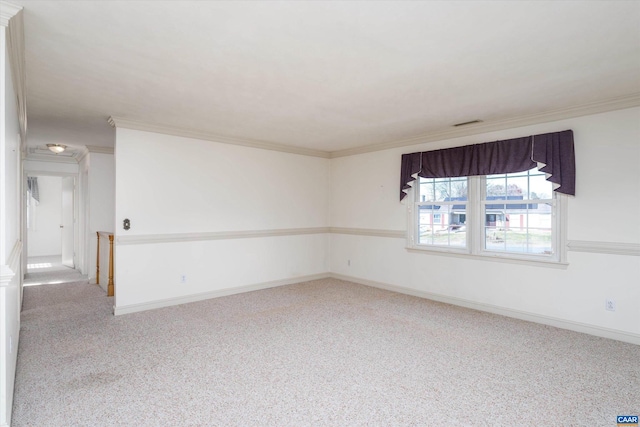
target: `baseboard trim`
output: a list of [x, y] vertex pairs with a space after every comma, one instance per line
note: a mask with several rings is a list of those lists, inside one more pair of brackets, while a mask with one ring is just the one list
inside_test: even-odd
[[143, 303], [120, 306], [114, 306], [114, 315], [121, 315], [177, 305], [200, 301], [215, 298], [227, 296], [259, 290], [321, 279], [331, 277], [329, 272], [296, 277], [260, 283], [225, 289], [208, 292], [189, 295]]
[[327, 272], [316, 274], [296, 277], [196, 294], [118, 307], [114, 306], [113, 311], [116, 316], [166, 307], [265, 289], [322, 279], [331, 278], [347, 281], [381, 289], [463, 307], [480, 311], [487, 312], [536, 323], [610, 339], [640, 345], [640, 334], [631, 333], [579, 322], [512, 309], [484, 303], [417, 290], [401, 286], [384, 283], [336, 273]]
[[330, 277], [382, 289], [463, 307], [485, 312], [488, 312], [518, 319], [588, 334], [600, 337], [612, 339], [633, 344], [640, 345], [640, 334], [635, 334], [583, 323], [517, 310], [502, 307], [490, 304], [476, 302], [460, 298], [445, 296], [437, 294], [385, 283], [335, 273], [331, 273]]

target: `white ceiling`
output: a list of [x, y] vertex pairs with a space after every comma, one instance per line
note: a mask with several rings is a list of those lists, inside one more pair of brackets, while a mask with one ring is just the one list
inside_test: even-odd
[[640, 93], [640, 1], [510, 2], [222, 2], [200, 1], [9, 1], [24, 7], [29, 131], [29, 144], [113, 145], [113, 132], [106, 120], [111, 116], [226, 136], [331, 151], [395, 141], [449, 129], [455, 123], [478, 119], [491, 122]]

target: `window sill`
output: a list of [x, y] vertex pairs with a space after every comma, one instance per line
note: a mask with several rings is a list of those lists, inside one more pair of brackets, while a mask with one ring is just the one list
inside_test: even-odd
[[511, 257], [499, 255], [472, 254], [455, 251], [441, 250], [422, 247], [406, 247], [406, 250], [411, 253], [419, 253], [423, 254], [445, 256], [470, 259], [488, 261], [525, 265], [552, 268], [566, 269], [569, 264], [568, 262], [561, 262], [552, 260], [538, 259]]

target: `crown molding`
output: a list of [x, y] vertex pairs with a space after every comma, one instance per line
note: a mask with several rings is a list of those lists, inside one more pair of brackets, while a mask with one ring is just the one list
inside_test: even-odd
[[104, 154], [108, 154], [113, 155], [114, 153], [114, 147], [96, 146], [87, 145], [83, 146], [80, 152], [76, 157], [76, 161], [79, 163], [84, 160], [85, 157], [90, 153]]
[[0, 1], [0, 25], [6, 27], [9, 25], [9, 21], [21, 11], [24, 9], [19, 6], [4, 1]]
[[50, 154], [44, 153], [44, 150], [38, 151], [38, 147], [28, 147], [27, 154], [24, 159], [34, 161], [41, 161], [59, 163], [71, 163], [75, 164], [79, 162], [78, 158], [82, 156], [83, 158], [83, 153], [74, 153], [71, 155], [60, 155]]
[[114, 149], [113, 147], [99, 146], [95, 146], [87, 145], [86, 148], [89, 153], [110, 154], [114, 154]]
[[263, 141], [228, 137], [211, 133], [149, 123], [112, 116], [108, 118], [108, 123], [115, 128], [124, 128], [171, 135], [255, 148], [323, 158], [337, 158], [432, 142], [502, 130], [590, 115], [640, 106], [640, 92], [628, 95], [567, 108], [552, 110], [540, 113], [480, 123], [466, 127], [447, 129], [423, 134], [410, 138], [371, 145], [363, 146], [330, 152]]
[[52, 154], [49, 150], [39, 146], [31, 146], [27, 148], [26, 155], [22, 158], [25, 160], [31, 160], [64, 163], [80, 163], [89, 153], [114, 154], [114, 150], [112, 147], [96, 146], [83, 146], [79, 148], [73, 147], [60, 154]]
[[634, 94], [572, 107], [506, 119], [479, 123], [465, 127], [449, 129], [424, 134], [406, 139], [330, 152], [331, 158], [335, 158], [355, 155], [431, 142], [484, 133], [561, 120], [640, 106], [640, 92]]
[[77, 163], [81, 163], [89, 153], [87, 146], [83, 146], [76, 158]]
[[40, 161], [58, 163], [66, 163], [77, 164], [76, 158], [72, 157], [55, 157], [51, 156], [41, 155], [33, 154], [35, 155], [27, 155], [25, 160], [36, 161]]
[[172, 135], [176, 136], [210, 141], [227, 144], [243, 146], [254, 148], [322, 158], [330, 158], [330, 153], [326, 151], [312, 149], [256, 140], [235, 138], [223, 136], [201, 131], [197, 131], [174, 127], [150, 123], [146, 123], [112, 116], [108, 119], [108, 123], [115, 128], [123, 128], [151, 132]]

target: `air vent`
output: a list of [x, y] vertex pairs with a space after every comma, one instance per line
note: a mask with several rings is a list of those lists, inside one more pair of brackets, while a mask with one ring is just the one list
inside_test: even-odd
[[473, 121], [464, 122], [452, 125], [454, 126], [452, 127], [457, 127], [469, 125], [474, 124], [481, 123], [484, 121], [480, 120], [471, 120]]

